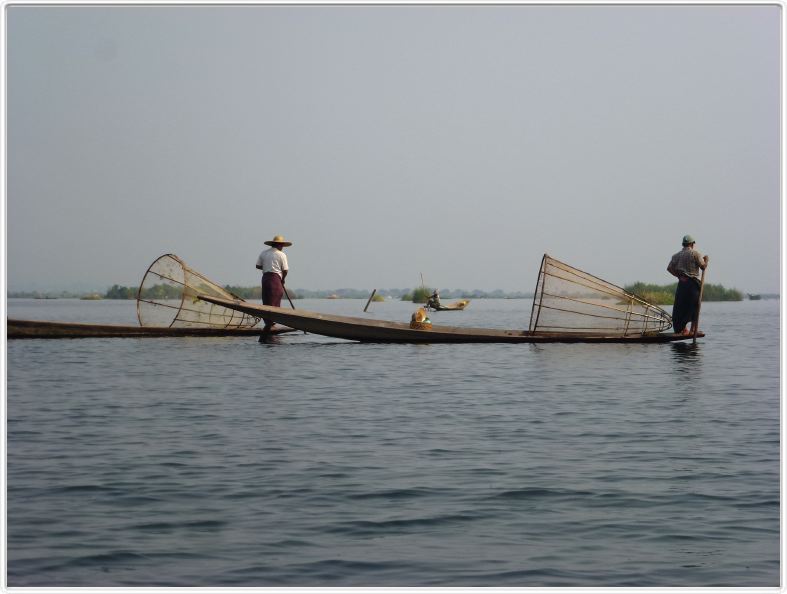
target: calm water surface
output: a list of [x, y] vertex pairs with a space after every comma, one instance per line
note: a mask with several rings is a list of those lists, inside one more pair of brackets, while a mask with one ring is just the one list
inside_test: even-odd
[[[779, 586], [779, 305], [778, 301], [703, 304], [703, 329], [709, 334], [696, 345], [365, 345], [297, 333], [264, 345], [248, 338], [17, 340], [7, 342], [7, 530], [8, 586]], [[134, 302], [59, 300], [8, 300], [8, 317], [135, 324]], [[502, 327], [527, 327], [529, 300], [475, 300], [465, 312], [433, 313], [434, 323]], [[302, 300], [295, 304], [305, 309], [407, 321], [414, 305], [395, 302], [372, 304], [372, 314], [362, 314], [364, 300]]]

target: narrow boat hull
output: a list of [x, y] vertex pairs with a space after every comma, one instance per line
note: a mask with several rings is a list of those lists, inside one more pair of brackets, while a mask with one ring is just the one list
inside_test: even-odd
[[199, 296], [203, 300], [252, 315], [262, 317], [305, 332], [336, 338], [365, 342], [402, 343], [610, 343], [663, 343], [691, 339], [691, 336], [662, 333], [645, 335], [613, 336], [598, 334], [560, 333], [532, 333], [520, 330], [454, 327], [434, 325], [431, 329], [413, 329], [406, 323], [341, 316], [252, 304], [247, 302], [226, 300], [207, 296]]
[[[262, 332], [262, 328], [247, 328], [241, 329], [233, 328], [177, 327], [173, 328], [163, 327], [111, 325], [30, 320], [23, 320], [7, 319], [7, 338], [11, 339], [36, 338], [51, 339], [66, 338], [111, 338], [129, 337], [133, 338], [148, 337], [207, 337], [230, 336], [259, 336]], [[274, 328], [272, 333], [277, 334], [295, 331], [291, 328]]]
[[451, 304], [441, 305], [437, 307], [429, 306], [432, 309], [436, 311], [461, 311], [465, 309], [470, 302], [467, 300], [463, 300]]

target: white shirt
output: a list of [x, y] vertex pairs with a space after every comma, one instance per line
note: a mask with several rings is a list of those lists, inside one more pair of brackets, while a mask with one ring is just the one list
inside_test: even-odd
[[272, 247], [261, 252], [257, 260], [257, 267], [261, 266], [263, 273], [273, 272], [282, 277], [282, 271], [288, 271], [288, 263], [287, 258], [284, 252]]

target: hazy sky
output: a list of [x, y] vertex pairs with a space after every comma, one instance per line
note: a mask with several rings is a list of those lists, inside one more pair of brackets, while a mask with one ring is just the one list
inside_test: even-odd
[[264, 242], [281, 233], [291, 240], [289, 287], [317, 289], [414, 287], [424, 280], [441, 288], [533, 290], [543, 252], [614, 283], [671, 282], [665, 266], [687, 232], [695, 236], [699, 250], [712, 256], [707, 280], [751, 292], [777, 292], [780, 284], [780, 5], [265, 6], [9, 6], [7, 10], [7, 289], [103, 289], [115, 283], [137, 286], [150, 263], [162, 253], [174, 253], [218, 283], [252, 286], [260, 280], [254, 264]]

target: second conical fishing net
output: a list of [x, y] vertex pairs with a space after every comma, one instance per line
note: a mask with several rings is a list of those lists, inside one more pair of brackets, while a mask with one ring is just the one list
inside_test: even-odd
[[545, 254], [542, 261], [533, 304], [529, 328], [530, 333], [562, 333], [595, 334], [609, 336], [626, 336], [652, 334], [668, 329], [672, 324], [671, 316], [664, 310], [621, 288], [559, 261]]
[[165, 254], [153, 262], [144, 276], [139, 288], [137, 298], [137, 315], [141, 326], [171, 327], [242, 328], [252, 328], [260, 322], [259, 318], [200, 300], [197, 295], [205, 295], [232, 300], [243, 300], [191, 268], [174, 254]]

